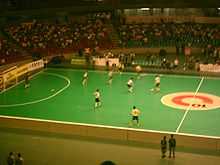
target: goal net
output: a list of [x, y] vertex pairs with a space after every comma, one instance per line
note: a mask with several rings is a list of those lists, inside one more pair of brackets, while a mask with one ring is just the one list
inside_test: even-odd
[[5, 70], [1, 73], [0, 84], [1, 90], [5, 90], [7, 88], [16, 84], [17, 84], [18, 80], [17, 71], [17, 66], [14, 66], [10, 68], [6, 70]]
[[39, 60], [37, 61], [31, 62], [18, 67], [19, 66], [14, 66], [1, 72], [0, 73], [0, 91], [3, 91], [8, 88], [17, 84], [18, 82], [23, 80], [24, 79], [24, 75], [27, 73], [33, 74], [42, 69], [44, 66], [43, 60]]

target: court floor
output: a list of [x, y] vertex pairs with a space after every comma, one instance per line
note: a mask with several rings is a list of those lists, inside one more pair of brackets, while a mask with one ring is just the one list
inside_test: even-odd
[[[0, 93], [0, 116], [23, 118], [38, 120], [66, 122], [81, 123], [90, 125], [105, 126], [126, 129], [134, 129], [150, 131], [168, 132], [213, 137], [220, 137], [220, 91], [219, 89], [220, 79], [216, 78], [175, 75], [161, 75], [161, 91], [156, 93], [149, 90], [154, 87], [155, 74], [142, 74], [140, 80], [135, 73], [113, 73], [113, 81], [111, 85], [107, 85], [108, 76], [108, 72], [104, 71], [88, 71], [89, 78], [86, 86], [82, 86], [82, 77], [85, 70], [61, 69], [54, 69], [50, 68], [43, 71], [34, 76], [30, 81], [30, 87], [25, 89], [23, 82], [5, 91]], [[130, 125], [131, 117], [130, 113], [134, 105], [141, 111], [140, 118], [140, 126], [134, 125]], [[102, 105], [100, 108], [94, 109], [94, 103], [95, 99], [93, 94], [96, 89], [100, 89]], [[134, 77], [134, 92], [129, 94], [126, 84], [130, 77]]]

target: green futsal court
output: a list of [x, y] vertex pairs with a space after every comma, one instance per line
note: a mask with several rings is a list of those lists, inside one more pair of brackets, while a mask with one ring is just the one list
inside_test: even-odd
[[[108, 126], [112, 127], [129, 128], [166, 132], [170, 132], [205, 136], [220, 137], [220, 88], [219, 90], [220, 79], [214, 78], [173, 75], [161, 75], [161, 91], [157, 93], [150, 91], [154, 84], [155, 74], [142, 74], [141, 79], [136, 79], [137, 75], [134, 73], [114, 73], [112, 85], [107, 85], [108, 76], [108, 72], [102, 71], [88, 71], [89, 77], [88, 86], [82, 86], [82, 82], [83, 70], [61, 69], [47, 69], [37, 74], [31, 79], [29, 88], [25, 89], [23, 82], [1, 93], [0, 94], [0, 116], [10, 116], [22, 118], [30, 118], [38, 120], [49, 120], [65, 122], [69, 122]], [[130, 126], [131, 117], [130, 113], [133, 106], [135, 106], [141, 111], [140, 120], [140, 126]], [[99, 109], [94, 109], [94, 96], [93, 94], [96, 89], [100, 89], [102, 105]], [[126, 84], [130, 77], [134, 77], [134, 92], [129, 94]]]

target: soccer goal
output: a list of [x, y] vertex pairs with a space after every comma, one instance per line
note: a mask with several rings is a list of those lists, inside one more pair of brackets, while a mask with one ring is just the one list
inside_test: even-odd
[[17, 70], [17, 66], [14, 66], [10, 68], [5, 70], [1, 73], [0, 80], [0, 88], [2, 91], [6, 89], [11, 86], [16, 85], [18, 81]]

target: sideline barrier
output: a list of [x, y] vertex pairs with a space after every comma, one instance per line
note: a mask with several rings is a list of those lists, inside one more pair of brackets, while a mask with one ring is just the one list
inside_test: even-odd
[[200, 71], [203, 72], [207, 72], [220, 73], [220, 65], [216, 64], [200, 64]]
[[94, 65], [101, 66], [106, 66], [107, 61], [109, 64], [109, 66], [113, 66], [114, 65], [118, 66], [119, 64], [119, 58], [107, 58], [109, 59], [103, 58], [93, 58], [94, 64]]
[[4, 89], [3, 77], [0, 73], [0, 91]]
[[[39, 131], [47, 133], [54, 133], [72, 135], [76, 135], [80, 136], [89, 137], [100, 138], [108, 140], [117, 140], [125, 142], [136, 142], [142, 144], [152, 144], [160, 147], [160, 141], [165, 134], [169, 139], [169, 135], [173, 132], [164, 132], [147, 130], [127, 128], [114, 127], [84, 124], [68, 122], [52, 121], [46, 120], [42, 120], [27, 118], [14, 117], [4, 116], [0, 116], [0, 127], [7, 128], [12, 128], [29, 130], [34, 131]], [[198, 150], [206, 150], [216, 152], [220, 152], [220, 137], [202, 136], [194, 135], [179, 133], [174, 133], [177, 141], [178, 148], [182, 148]]]
[[168, 22], [183, 23], [188, 22], [201, 23], [218, 24], [220, 23], [220, 18], [218, 17], [208, 17], [190, 16], [140, 16], [134, 15], [136, 16], [126, 16], [126, 22], [127, 24], [138, 23], [161, 23], [161, 19], [162, 21], [167, 23]]

